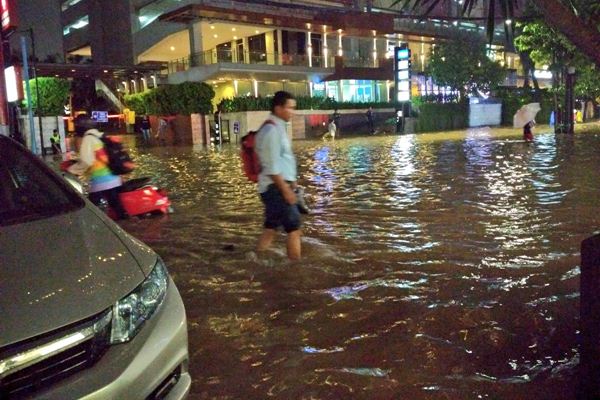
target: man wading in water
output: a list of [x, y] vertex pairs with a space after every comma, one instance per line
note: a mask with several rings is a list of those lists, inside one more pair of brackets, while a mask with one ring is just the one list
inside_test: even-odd
[[262, 168], [258, 178], [258, 190], [265, 208], [265, 215], [264, 230], [258, 241], [257, 250], [262, 251], [268, 249], [272, 242], [276, 233], [276, 229], [282, 226], [287, 234], [287, 254], [289, 259], [296, 260], [301, 259], [301, 242], [300, 217], [295, 190], [297, 189], [297, 173], [296, 162], [287, 133], [286, 126], [293, 114], [296, 106], [296, 101], [290, 93], [279, 91], [274, 96], [272, 100], [271, 113], [267, 121], [260, 129], [256, 137], [256, 151]]

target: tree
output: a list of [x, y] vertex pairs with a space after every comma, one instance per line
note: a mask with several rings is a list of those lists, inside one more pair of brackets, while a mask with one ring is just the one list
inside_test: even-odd
[[[600, 73], [593, 63], [581, 55], [577, 48], [561, 33], [542, 22], [535, 22], [522, 25], [522, 34], [515, 39], [515, 46], [520, 51], [529, 52], [536, 63], [549, 66], [555, 78], [560, 76], [568, 66], [575, 67], [577, 74], [575, 89], [575, 94], [579, 99], [596, 101], [600, 94]], [[554, 79], [554, 89], [560, 92], [558, 79]]]
[[586, 101], [593, 101], [596, 105], [600, 98], [600, 72], [593, 64], [588, 64], [577, 69], [578, 72], [575, 87], [575, 94], [577, 98]]
[[487, 92], [496, 87], [505, 79], [506, 71], [497, 63], [492, 61], [487, 57], [484, 43], [472, 37], [464, 35], [458, 35], [449, 41], [443, 42], [436, 47], [426, 71], [439, 86], [448, 86], [459, 92], [462, 99], [467, 94], [474, 93], [478, 91]]
[[[600, 24], [600, 6], [598, 0], [569, 0], [564, 3], [560, 0], [531, 0], [532, 4], [539, 10], [547, 24], [561, 33], [600, 69], [600, 32], [598, 28]], [[462, 11], [463, 15], [470, 15], [472, 10], [477, 4], [487, 2], [487, 27], [488, 37], [491, 41], [496, 23], [496, 14], [498, 10], [503, 19], [513, 19], [515, 10], [520, 4], [521, 0], [464, 0]], [[402, 4], [404, 8], [410, 8], [414, 11], [424, 9], [423, 16], [427, 16], [436, 6], [447, 0], [392, 0], [392, 4]], [[504, 25], [509, 29], [510, 25]]]

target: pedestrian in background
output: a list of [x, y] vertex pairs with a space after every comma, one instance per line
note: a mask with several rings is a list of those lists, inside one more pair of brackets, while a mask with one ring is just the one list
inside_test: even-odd
[[375, 134], [375, 130], [374, 115], [373, 110], [371, 106], [369, 106], [368, 110], [366, 113], [366, 115], [369, 127], [369, 130], [371, 134]]
[[333, 114], [332, 113], [332, 118], [335, 124], [336, 128], [336, 134], [339, 138], [341, 133], [340, 130], [341, 127], [340, 122], [341, 118], [341, 114], [339, 113], [337, 108], [335, 108]]
[[258, 241], [257, 251], [263, 251], [268, 249], [272, 243], [278, 228], [283, 227], [287, 235], [287, 255], [289, 259], [296, 260], [301, 258], [301, 225], [296, 193], [297, 188], [297, 168], [286, 126], [293, 114], [296, 106], [296, 101], [290, 93], [283, 91], [278, 91], [273, 97], [271, 107], [271, 114], [268, 119], [268, 123], [263, 124], [256, 136], [256, 151], [262, 168], [258, 178], [258, 190], [265, 208], [265, 214], [264, 229]]
[[61, 147], [60, 142], [60, 136], [57, 129], [54, 129], [53, 132], [52, 136], [50, 138], [52, 149], [54, 155], [63, 153]]
[[533, 128], [535, 124], [535, 120], [534, 122], [533, 120], [529, 122], [523, 127], [523, 137], [526, 142], [532, 142], [533, 140]]
[[151, 127], [149, 117], [146, 115], [144, 115], [141, 121], [141, 129], [143, 137], [144, 144], [148, 144], [150, 140], [150, 132]]
[[159, 124], [157, 133], [156, 137], [160, 144], [163, 145], [166, 143], [166, 136], [168, 127], [168, 123], [164, 117], [159, 118]]

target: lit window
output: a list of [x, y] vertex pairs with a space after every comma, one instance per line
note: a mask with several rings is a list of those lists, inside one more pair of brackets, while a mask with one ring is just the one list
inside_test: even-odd
[[73, 32], [71, 31], [77, 30], [83, 28], [89, 24], [89, 16], [85, 16], [72, 23], [63, 27], [63, 34], [64, 36], [68, 35]]
[[82, 1], [83, 0], [65, 0], [67, 1], [63, 1], [61, 7], [62, 11], [64, 11], [68, 9], [73, 6]]

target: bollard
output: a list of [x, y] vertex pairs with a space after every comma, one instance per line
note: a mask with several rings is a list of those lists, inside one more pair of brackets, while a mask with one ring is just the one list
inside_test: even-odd
[[580, 303], [580, 365], [578, 399], [600, 399], [600, 393], [600, 233], [584, 240], [581, 244]]

